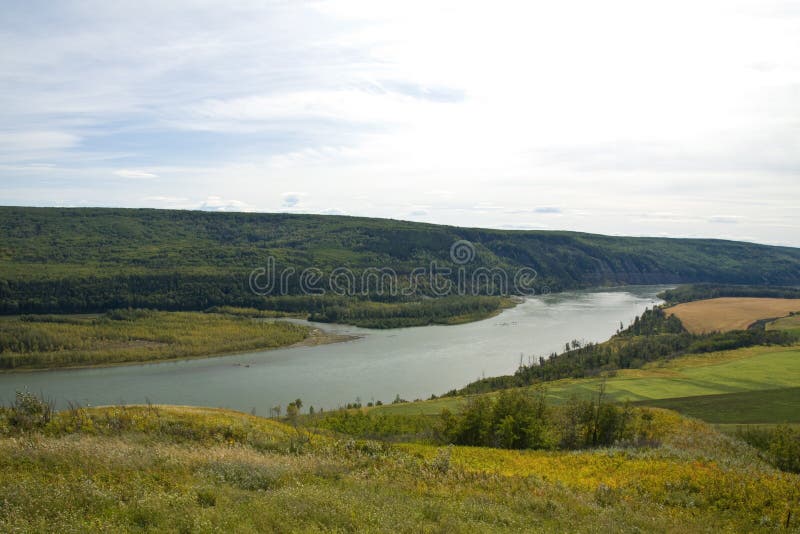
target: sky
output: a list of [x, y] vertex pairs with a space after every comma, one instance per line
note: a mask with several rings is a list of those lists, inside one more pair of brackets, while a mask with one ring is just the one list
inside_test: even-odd
[[261, 1], [5, 1], [0, 18], [0, 205], [149, 207], [156, 208], [344, 214], [507, 229], [561, 229], [610, 234], [724, 238], [800, 247], [800, 4], [795, 0], [727, 0], [503, 2]]

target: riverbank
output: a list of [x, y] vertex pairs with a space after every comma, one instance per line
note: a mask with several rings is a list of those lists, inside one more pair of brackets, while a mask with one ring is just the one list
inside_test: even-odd
[[327, 343], [317, 346], [299, 346], [169, 361], [153, 362], [149, 365], [119, 365], [98, 369], [55, 369], [48, 372], [0, 374], [0, 400], [11, 401], [15, 391], [45, 392], [61, 409], [75, 403], [90, 405], [152, 402], [170, 404], [216, 406], [267, 414], [271, 408], [301, 397], [307, 406], [334, 408], [357, 399], [390, 402], [399, 394], [404, 399], [424, 398], [464, 385], [481, 377], [513, 373], [521, 361], [560, 350], [565, 342], [575, 339], [598, 342], [608, 339], [623, 321], [627, 323], [646, 308], [659, 302], [655, 296], [665, 286], [650, 286], [560, 293], [533, 297], [491, 319], [459, 325], [375, 330], [336, 324], [317, 324], [290, 318], [277, 320], [297, 324], [354, 340], [346, 343]]
[[224, 314], [189, 312], [161, 312], [146, 310], [113, 311], [101, 316], [71, 316], [67, 315], [25, 316], [0, 320], [0, 373], [63, 369], [75, 369], [182, 360], [292, 347], [307, 347], [350, 340], [355, 337], [326, 332], [318, 328], [281, 321], [266, 321]]

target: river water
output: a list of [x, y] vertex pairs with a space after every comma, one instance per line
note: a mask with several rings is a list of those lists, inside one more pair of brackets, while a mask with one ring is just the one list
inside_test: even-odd
[[313, 324], [323, 330], [362, 337], [352, 341], [317, 346], [275, 350], [191, 360], [100, 368], [0, 374], [0, 402], [9, 403], [17, 389], [41, 393], [62, 408], [70, 402], [82, 405], [150, 403], [224, 407], [267, 415], [270, 407], [302, 397], [304, 406], [334, 408], [359, 398], [365, 403], [371, 400], [391, 401], [398, 394], [409, 400], [440, 394], [481, 377], [512, 373], [522, 360], [562, 351], [565, 343], [571, 340], [602, 341], [610, 337], [623, 321], [626, 325], [646, 308], [661, 302], [654, 296], [666, 286], [630, 286], [624, 288], [578, 291], [532, 297], [492, 318], [464, 325], [419, 327], [385, 330], [371, 330], [342, 325]]

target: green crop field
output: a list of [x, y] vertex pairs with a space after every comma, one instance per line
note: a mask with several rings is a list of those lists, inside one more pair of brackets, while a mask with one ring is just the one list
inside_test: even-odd
[[800, 387], [769, 390], [762, 390], [733, 393], [642, 401], [638, 404], [674, 410], [686, 415], [698, 418], [711, 423], [731, 424], [800, 423]]
[[[678, 411], [692, 403], [676, 403], [679, 398], [696, 397], [800, 387], [800, 346], [782, 347], [758, 346], [735, 350], [683, 357], [671, 361], [650, 364], [641, 369], [617, 371], [616, 375], [605, 379], [607, 396], [611, 399], [619, 401], [634, 401], [642, 403], [653, 400], [670, 399]], [[597, 394], [602, 378], [560, 380], [545, 384], [549, 400], [557, 403], [567, 401], [570, 397], [587, 398]], [[430, 401], [387, 405], [374, 409], [382, 413], [435, 414], [446, 408], [452, 411], [457, 410], [466, 400], [462, 397], [446, 397]], [[800, 416], [786, 417], [786, 411], [759, 410], [755, 407], [744, 414], [741, 422], [771, 422], [800, 421]], [[723, 422], [739, 422], [732, 414]], [[726, 402], [735, 403], [740, 402], [737, 397], [733, 396]], [[759, 412], [758, 421], [754, 421], [754, 411]], [[730, 411], [735, 414], [733, 403]]]

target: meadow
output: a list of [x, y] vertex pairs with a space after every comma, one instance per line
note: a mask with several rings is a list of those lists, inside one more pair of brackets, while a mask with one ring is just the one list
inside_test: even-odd
[[744, 330], [759, 320], [780, 318], [800, 310], [800, 299], [735, 297], [723, 297], [711, 299], [689, 302], [676, 305], [665, 309], [666, 314], [677, 316], [688, 331], [694, 334], [699, 334], [737, 330]]
[[148, 310], [117, 310], [100, 315], [54, 315], [7, 317], [0, 319], [0, 369], [11, 370], [90, 366], [208, 356], [218, 354], [283, 347], [309, 340], [315, 342], [324, 334], [307, 327], [286, 322], [264, 320], [229, 314], [189, 312], [163, 312]]
[[0, 522], [1, 531], [246, 532], [264, 531], [285, 532], [360, 531], [371, 532], [598, 532], [750, 532], [799, 529], [800, 476], [779, 471], [764, 463], [756, 450], [699, 422], [685, 420], [670, 412], [652, 410], [651, 439], [648, 446], [607, 448], [579, 451], [511, 451], [477, 447], [440, 447], [421, 444], [392, 445], [310, 432], [283, 423], [223, 410], [159, 406], [138, 406], [64, 411], [22, 426], [19, 412], [0, 411]]
[[685, 415], [716, 424], [741, 425], [759, 425], [791, 422], [796, 424], [800, 422], [800, 387], [785, 388], [707, 395], [641, 401], [636, 404], [663, 408], [677, 411]]

